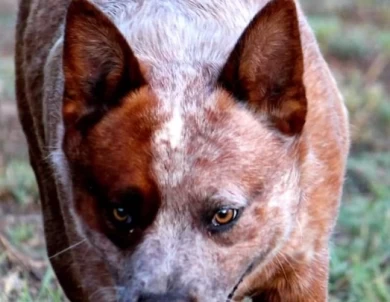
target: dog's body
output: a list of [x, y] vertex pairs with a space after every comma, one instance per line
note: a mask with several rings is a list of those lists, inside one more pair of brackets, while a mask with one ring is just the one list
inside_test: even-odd
[[[108, 301], [116, 297], [119, 301], [219, 301], [253, 295], [255, 301], [327, 301], [328, 241], [336, 219], [349, 145], [347, 115], [341, 97], [298, 5], [290, 0], [247, 0], [243, 1], [143, 0], [94, 1], [96, 7], [83, 0], [73, 1], [67, 15], [70, 0], [22, 0], [19, 12], [16, 49], [17, 93], [20, 118], [28, 140], [31, 161], [39, 183], [49, 256], [62, 287], [72, 301]], [[130, 235], [121, 233], [104, 211], [119, 208], [106, 202], [136, 200], [141, 204], [132, 209], [136, 222], [131, 225]], [[221, 231], [220, 226], [202, 222], [217, 206], [234, 211], [234, 224]]]

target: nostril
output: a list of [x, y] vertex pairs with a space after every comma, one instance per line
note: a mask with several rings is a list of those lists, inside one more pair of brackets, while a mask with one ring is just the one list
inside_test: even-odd
[[173, 292], [175, 293], [157, 294], [152, 294], [148, 293], [140, 295], [137, 302], [195, 302], [195, 299], [194, 299], [188, 295], [180, 293], [177, 293]]

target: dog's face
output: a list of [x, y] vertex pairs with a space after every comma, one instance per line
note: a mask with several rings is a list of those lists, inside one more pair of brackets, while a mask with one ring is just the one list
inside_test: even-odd
[[122, 301], [224, 301], [233, 295], [242, 278], [250, 274], [253, 268], [266, 264], [288, 239], [300, 199], [298, 141], [305, 121], [306, 101], [302, 80], [303, 70], [302, 53], [295, 7], [293, 1], [277, 0], [266, 6], [249, 25], [216, 80], [206, 81], [201, 72], [191, 78], [181, 91], [170, 92], [166, 85], [149, 84], [150, 71], [137, 60], [124, 38], [110, 21], [96, 8], [87, 1], [72, 1], [68, 12], [64, 49], [65, 91], [63, 113], [65, 129], [64, 148], [71, 170], [76, 218], [93, 247], [99, 250], [109, 264]]

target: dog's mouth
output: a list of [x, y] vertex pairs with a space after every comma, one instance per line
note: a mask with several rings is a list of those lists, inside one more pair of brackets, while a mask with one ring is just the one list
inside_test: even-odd
[[236, 284], [232, 289], [227, 298], [226, 302], [231, 302], [235, 301], [233, 299], [237, 290], [246, 277], [248, 277], [253, 271], [257, 266], [257, 265], [263, 261], [265, 257], [268, 253], [264, 252], [262, 253], [253, 259], [253, 260], [247, 267], [244, 271], [240, 278], [238, 280]]

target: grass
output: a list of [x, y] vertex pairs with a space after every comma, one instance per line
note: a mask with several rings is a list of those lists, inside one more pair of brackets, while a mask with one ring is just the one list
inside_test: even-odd
[[64, 296], [61, 290], [55, 284], [56, 282], [54, 274], [51, 269], [47, 269], [47, 270], [42, 280], [38, 286], [27, 273], [20, 273], [16, 275], [14, 280], [19, 283], [17, 291], [15, 291], [10, 295], [0, 294], [0, 301], [30, 302], [60, 302], [65, 301]]
[[[31, 302], [57, 302], [64, 301], [64, 296], [56, 281], [53, 271], [44, 258], [46, 254], [44, 246], [40, 219], [26, 220], [22, 219], [14, 219], [7, 223], [0, 242], [0, 277], [2, 291], [0, 291], [0, 301]], [[9, 239], [7, 249], [2, 250], [1, 248], [5, 238]], [[14, 216], [17, 218], [21, 216]]]
[[[342, 205], [331, 249], [330, 302], [390, 302], [390, 223], [390, 40], [390, 11], [388, 7], [388, 0], [337, 0], [321, 1], [303, 0], [304, 7], [309, 16], [309, 21], [318, 39], [320, 46], [336, 77], [350, 113], [353, 144], [349, 161]], [[34, 177], [25, 156], [25, 148], [20, 131], [15, 125], [16, 116], [5, 115], [1, 110], [3, 104], [9, 106], [14, 97], [12, 54], [13, 37], [12, 28], [14, 20], [14, 13], [8, 13], [1, 9], [1, 3], [8, 1], [8, 7], [13, 0], [4, 0], [0, 0], [0, 32], [7, 33], [0, 36], [0, 225], [6, 221], [6, 227], [0, 231], [12, 245], [30, 258], [44, 263], [38, 279], [18, 263], [10, 260], [7, 252], [0, 247], [0, 301], [35, 302], [63, 301], [63, 297], [45, 255], [42, 230], [37, 202], [38, 196]], [[16, 140], [10, 134], [16, 128]], [[25, 220], [32, 215], [37, 218], [30, 221]]]
[[0, 75], [1, 73], [0, 82], [0, 91], [2, 98], [9, 100], [13, 100], [15, 95], [13, 81], [14, 80], [13, 73], [13, 64], [12, 57], [0, 57]]
[[[355, 6], [356, 2], [340, 1], [340, 6], [334, 9], [344, 13], [338, 15], [331, 10], [318, 8], [309, 20], [317, 36], [322, 50], [330, 60], [332, 69], [335, 74], [349, 110], [353, 143], [349, 161], [342, 205], [331, 251], [330, 291], [330, 301], [339, 302], [370, 301], [390, 301], [390, 238], [388, 234], [390, 227], [390, 99], [389, 93], [390, 83], [390, 31], [384, 28], [390, 28], [390, 14], [387, 19], [381, 11], [383, 3], [376, 2], [377, 6], [371, 5], [370, 10], [376, 8], [381, 22], [386, 21], [387, 26], [378, 26], [377, 19], [370, 22], [357, 22], [353, 17], [345, 18], [348, 5]], [[360, 1], [362, 8], [367, 7], [368, 1]]]
[[20, 204], [27, 204], [34, 200], [36, 200], [38, 196], [37, 185], [36, 187], [35, 177], [31, 168], [28, 162], [24, 160], [11, 160], [7, 164], [0, 178], [0, 188], [3, 188], [7, 190], [8, 194], [12, 196], [14, 200]]
[[[343, 90], [343, 94], [348, 105], [351, 121], [351, 132], [354, 143], [352, 147], [353, 151], [366, 150], [390, 150], [390, 141], [385, 138], [390, 137], [390, 98], [383, 84], [379, 83], [375, 83], [365, 84], [364, 75], [355, 70], [350, 72], [348, 78], [338, 81], [342, 84]], [[364, 90], [359, 90], [358, 87], [364, 87]], [[353, 157], [356, 154], [352, 153]]]
[[388, 232], [390, 228], [390, 181], [388, 177], [390, 169], [390, 156], [386, 153], [370, 153], [364, 152], [350, 159], [348, 166], [348, 178], [346, 182], [343, 206], [341, 210], [332, 250], [330, 287], [331, 301], [349, 302], [358, 301], [390, 301], [390, 242]]

